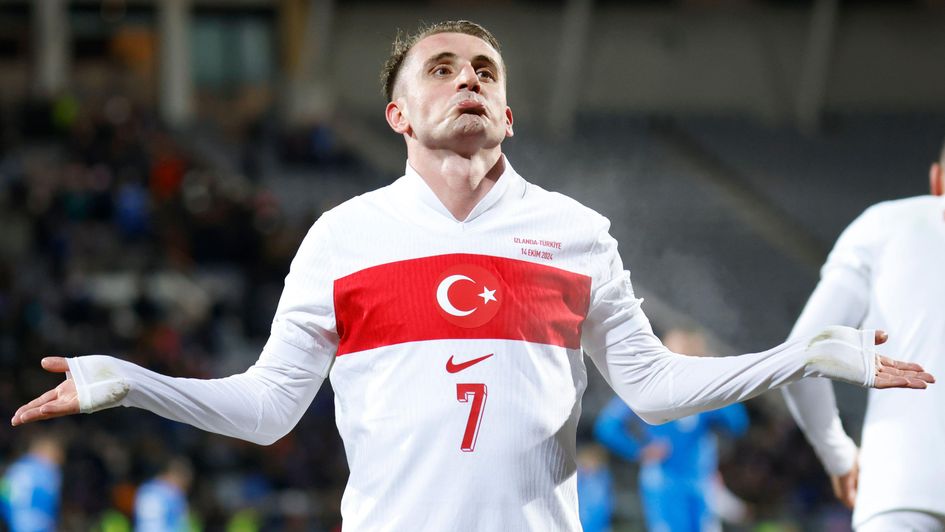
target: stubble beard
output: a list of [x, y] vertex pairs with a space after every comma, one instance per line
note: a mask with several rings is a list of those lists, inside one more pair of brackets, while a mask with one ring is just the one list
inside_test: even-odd
[[487, 125], [484, 117], [473, 114], [461, 114], [451, 125], [452, 133], [466, 136], [478, 134], [487, 131]]
[[428, 135], [419, 135], [418, 139], [422, 145], [432, 149], [443, 149], [466, 155], [474, 153], [484, 148], [492, 148], [500, 143], [504, 137], [501, 133], [497, 136], [490, 126], [488, 119], [482, 116], [471, 114], [463, 114], [453, 118], [450, 122], [430, 131]]

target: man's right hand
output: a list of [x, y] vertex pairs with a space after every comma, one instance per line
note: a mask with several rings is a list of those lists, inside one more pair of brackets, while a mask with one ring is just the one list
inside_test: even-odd
[[[11, 420], [13, 427], [26, 423], [79, 413], [79, 403], [77, 391], [74, 381], [67, 377], [62, 383], [33, 400], [17, 409]], [[55, 373], [64, 373], [68, 371], [68, 363], [64, 357], [45, 357], [40, 363], [45, 370]]]
[[831, 482], [834, 494], [847, 508], [853, 510], [855, 502], [858, 484], [858, 458], [857, 458], [849, 472], [841, 475], [831, 475]]

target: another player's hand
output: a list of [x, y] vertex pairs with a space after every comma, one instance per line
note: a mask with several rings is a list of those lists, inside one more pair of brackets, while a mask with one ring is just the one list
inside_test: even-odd
[[856, 497], [858, 484], [858, 458], [854, 460], [852, 468], [847, 473], [840, 475], [831, 475], [831, 482], [834, 494], [838, 500], [842, 502], [848, 509], [853, 509]]
[[[79, 402], [75, 382], [70, 378], [66, 378], [62, 383], [33, 400], [17, 409], [11, 420], [13, 427], [26, 423], [79, 413]], [[64, 357], [46, 357], [41, 362], [42, 367], [48, 371], [56, 373], [65, 373], [68, 369], [68, 363]]]
[[[892, 359], [881, 355], [876, 355], [876, 364], [875, 380], [873, 386], [880, 389], [889, 388], [905, 388], [922, 389], [926, 388], [927, 384], [936, 382], [934, 376], [924, 371], [921, 365]], [[875, 338], [876, 345], [884, 344], [888, 337], [885, 332], [877, 330]]]

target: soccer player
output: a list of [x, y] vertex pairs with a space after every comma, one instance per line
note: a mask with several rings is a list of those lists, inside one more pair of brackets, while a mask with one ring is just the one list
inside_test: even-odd
[[188, 461], [182, 457], [175, 457], [168, 460], [158, 475], [140, 486], [136, 492], [134, 506], [135, 532], [181, 532], [189, 530], [188, 509], [186, 494], [192, 479], [192, 469]]
[[[626, 460], [640, 463], [639, 488], [647, 529], [654, 532], [712, 531], [721, 529], [719, 518], [712, 510], [709, 499], [717, 488], [718, 476], [717, 447], [715, 431], [723, 432], [736, 436], [743, 434], [748, 428], [748, 417], [744, 406], [738, 403], [716, 410], [695, 414], [658, 426], [645, 425], [618, 396], [606, 405], [597, 418], [594, 429], [596, 438], [616, 455]], [[665, 345], [676, 353], [692, 355], [705, 352], [705, 341], [699, 333], [675, 328], [665, 335]]]
[[57, 529], [58, 513], [60, 504], [61, 466], [64, 456], [64, 451], [60, 442], [52, 433], [37, 435], [30, 443], [27, 453], [9, 466], [0, 483], [0, 504], [3, 508], [2, 513], [10, 532], [51, 532]]
[[578, 446], [576, 459], [577, 469], [577, 491], [580, 522], [584, 532], [610, 532], [614, 502], [613, 481], [607, 462], [606, 449], [594, 443]]
[[352, 199], [324, 214], [305, 237], [290, 269], [268, 341], [256, 363], [244, 373], [216, 380], [170, 378], [110, 356], [52, 357], [42, 362], [46, 370], [69, 373], [63, 383], [17, 410], [12, 424], [118, 406], [135, 406], [208, 430], [269, 445], [296, 425], [327, 376], [334, 390], [337, 422], [351, 471], [341, 506], [345, 527], [351, 530], [579, 530], [575, 476], [576, 428], [587, 379], [582, 347], [619, 395], [646, 421], [659, 423], [745, 399], [805, 376], [828, 376], [865, 386], [922, 388], [933, 379], [918, 366], [876, 356], [882, 334], [839, 327], [759, 354], [713, 359], [679, 356], [667, 350], [654, 335], [635, 295], [604, 217], [562, 195], [546, 191], [521, 177], [502, 154], [502, 141], [513, 134], [513, 114], [506, 102], [506, 70], [496, 39], [478, 24], [463, 21], [439, 23], [396, 43], [383, 71], [387, 122], [406, 141], [406, 174], [390, 185]]
[[[868, 208], [841, 235], [823, 267], [820, 280], [793, 329], [790, 338], [802, 338], [828, 323], [883, 328], [893, 332], [889, 346], [906, 359], [934, 371], [945, 371], [945, 314], [942, 307], [945, 296], [945, 209], [943, 177], [945, 145], [938, 161], [930, 166], [931, 195], [884, 202]], [[858, 532], [905, 530], [928, 532], [945, 532], [945, 499], [939, 487], [945, 475], [945, 389], [935, 387], [922, 394], [870, 393], [859, 451], [842, 429], [831, 384], [823, 379], [805, 379], [783, 389], [789, 408], [830, 475], [836, 496], [853, 510], [853, 524]]]

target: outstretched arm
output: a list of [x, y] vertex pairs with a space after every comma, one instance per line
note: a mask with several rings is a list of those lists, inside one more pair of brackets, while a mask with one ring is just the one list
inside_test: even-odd
[[244, 373], [224, 378], [208, 380], [168, 377], [116, 358], [100, 355], [87, 356], [71, 359], [48, 357], [42, 361], [43, 368], [60, 373], [68, 371], [66, 381], [18, 409], [11, 422], [15, 425], [83, 412], [88, 413], [119, 405], [146, 409], [169, 419], [190, 424], [201, 429], [266, 445], [273, 443], [294, 427], [313, 399], [324, 379], [313, 357], [271, 339], [258, 361]]
[[85, 356], [74, 358], [48, 357], [41, 362], [46, 370], [67, 374], [64, 382], [17, 410], [12, 419], [13, 425], [81, 412], [88, 413], [116, 406], [141, 407], [169, 419], [188, 423], [202, 429], [263, 444], [272, 443], [292, 429], [310, 404], [328, 373], [337, 345], [333, 308], [330, 238], [328, 226], [323, 217], [310, 230], [293, 261], [273, 323], [271, 336], [257, 362], [245, 372], [225, 378], [208, 380], [168, 377], [113, 357], [101, 355]]
[[606, 224], [588, 259], [599, 268], [593, 280], [591, 301], [582, 337], [583, 347], [613, 389], [644, 420], [651, 423], [662, 423], [688, 415], [738, 402], [805, 377], [826, 377], [867, 387], [886, 388], [893, 387], [922, 388], [935, 380], [918, 365], [896, 361], [878, 355], [875, 346], [886, 340], [883, 334], [841, 327], [828, 327], [804, 338], [788, 342], [764, 352], [732, 357], [691, 357], [670, 352], [653, 333], [648, 320], [641, 309], [642, 301], [634, 296], [628, 272], [624, 271], [614, 239], [606, 233]]

